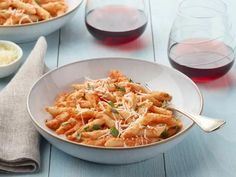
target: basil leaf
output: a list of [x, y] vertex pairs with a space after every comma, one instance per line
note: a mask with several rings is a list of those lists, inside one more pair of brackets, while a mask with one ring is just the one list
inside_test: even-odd
[[114, 127], [113, 126], [110, 130], [110, 134], [114, 137], [118, 137], [119, 133], [119, 131]]
[[113, 108], [115, 107], [114, 103], [111, 101], [106, 102]]
[[78, 140], [82, 139], [81, 138], [81, 133], [77, 133], [76, 138]]
[[101, 125], [100, 124], [97, 124], [93, 125], [92, 129], [94, 130], [98, 130], [101, 129]]
[[167, 129], [165, 129], [161, 134], [160, 136], [163, 138], [168, 138], [169, 135]]
[[119, 85], [114, 84], [115, 88], [120, 91], [125, 92], [126, 92], [126, 89], [123, 87], [117, 86]]
[[87, 131], [89, 130], [89, 126], [86, 126], [84, 129], [84, 131], [88, 132]]

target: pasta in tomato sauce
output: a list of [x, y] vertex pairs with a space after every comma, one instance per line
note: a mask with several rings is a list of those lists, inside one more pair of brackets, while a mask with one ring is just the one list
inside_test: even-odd
[[182, 124], [180, 120], [176, 118], [172, 110], [167, 109], [166, 104], [173, 99], [171, 95], [165, 92], [155, 91], [151, 91], [145, 87], [138, 83], [133, 82], [131, 79], [121, 73], [119, 70], [111, 70], [107, 78], [94, 80], [88, 79], [83, 83], [77, 83], [72, 85], [73, 90], [70, 92], [63, 93], [58, 96], [53, 106], [46, 107], [46, 111], [51, 114], [52, 118], [46, 121], [46, 126], [54, 131], [59, 135], [64, 135], [68, 139], [82, 144], [107, 147], [130, 147], [144, 145], [160, 141], [174, 135], [181, 130]]

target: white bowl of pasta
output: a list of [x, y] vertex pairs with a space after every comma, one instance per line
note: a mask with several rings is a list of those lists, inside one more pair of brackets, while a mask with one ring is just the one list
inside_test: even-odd
[[[191, 120], [178, 115], [167, 109], [166, 105], [170, 102], [175, 105], [189, 111], [200, 114], [203, 104], [201, 93], [195, 84], [187, 77], [178, 71], [165, 66], [154, 63], [134, 59], [116, 58], [100, 58], [75, 62], [61, 67], [49, 72], [43, 76], [35, 83], [30, 92], [27, 100], [28, 110], [36, 129], [52, 144], [65, 152], [81, 159], [99, 163], [112, 164], [123, 164], [141, 161], [154, 157], [158, 154], [166, 151], [181, 141], [187, 134], [194, 124]], [[152, 90], [142, 85], [146, 83]], [[145, 70], [145, 72], [139, 72]]]
[[0, 3], [0, 38], [3, 40], [8, 40], [16, 42], [24, 42], [36, 40], [39, 36], [45, 36], [57, 30], [67, 23], [75, 14], [83, 0], [61, 0], [57, 1], [51, 0], [7, 0]]

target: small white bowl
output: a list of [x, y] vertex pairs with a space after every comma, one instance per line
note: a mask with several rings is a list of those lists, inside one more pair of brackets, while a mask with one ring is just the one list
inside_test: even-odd
[[35, 40], [39, 37], [41, 36], [45, 36], [57, 30], [66, 24], [74, 16], [82, 2], [82, 0], [65, 0], [68, 4], [68, 11], [64, 14], [60, 16], [51, 19], [33, 23], [18, 25], [10, 25], [6, 26], [0, 25], [0, 39], [4, 40], [8, 40], [16, 42], [26, 42]]
[[8, 41], [0, 40], [0, 46], [1, 44], [11, 46], [15, 48], [17, 52], [17, 56], [18, 55], [16, 59], [12, 62], [8, 64], [0, 65], [0, 78], [6, 77], [14, 73], [19, 67], [20, 66], [23, 53], [22, 49], [16, 44], [12, 42]]

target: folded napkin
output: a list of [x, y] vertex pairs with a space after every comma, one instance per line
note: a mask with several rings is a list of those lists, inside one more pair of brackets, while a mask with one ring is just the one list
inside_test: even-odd
[[31, 121], [28, 113], [26, 104], [27, 96], [32, 85], [43, 73], [44, 67], [44, 56], [46, 51], [47, 45], [46, 41], [44, 37], [40, 37], [32, 51], [25, 62], [19, 70], [15, 76], [10, 82], [0, 93], [0, 172], [23, 172], [21, 173], [30, 172], [36, 172], [39, 168], [40, 162], [39, 143], [40, 137], [33, 125]]

